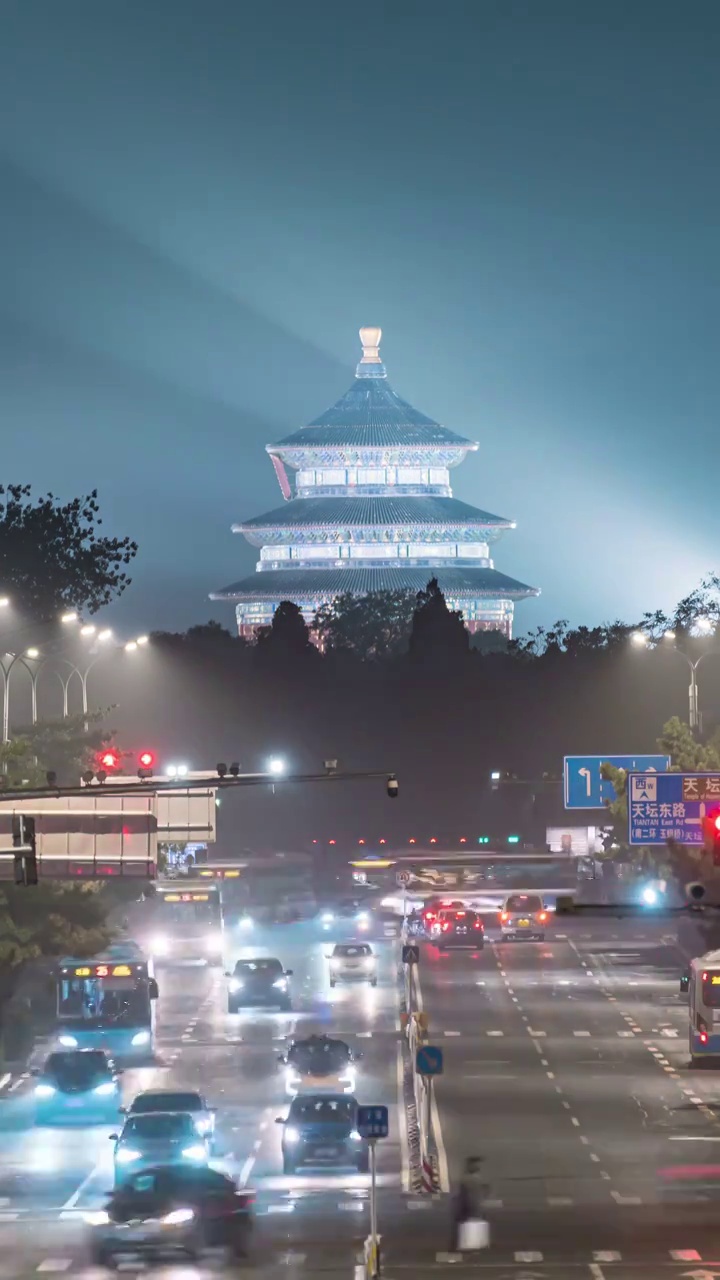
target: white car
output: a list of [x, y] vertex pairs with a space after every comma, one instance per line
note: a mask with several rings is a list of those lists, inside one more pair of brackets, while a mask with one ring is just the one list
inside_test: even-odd
[[377, 986], [377, 973], [376, 958], [369, 943], [344, 943], [335, 945], [333, 951], [329, 956], [330, 986], [334, 988], [338, 981], [356, 981], [367, 982], [373, 987]]
[[358, 1052], [353, 1053], [345, 1042], [336, 1038], [314, 1035], [293, 1043], [287, 1054], [280, 1056], [279, 1060], [285, 1067], [285, 1078], [286, 1092], [290, 1097], [300, 1094], [327, 1093], [355, 1094], [356, 1074], [355, 1063], [362, 1055]]
[[129, 1106], [119, 1109], [128, 1119], [152, 1113], [177, 1113], [190, 1114], [198, 1132], [208, 1143], [212, 1143], [215, 1131], [215, 1108], [209, 1106], [203, 1095], [196, 1091], [181, 1090], [148, 1090], [137, 1095]]
[[548, 913], [540, 896], [532, 893], [514, 893], [506, 898], [500, 914], [501, 935], [504, 940], [521, 939], [543, 941], [548, 920]]

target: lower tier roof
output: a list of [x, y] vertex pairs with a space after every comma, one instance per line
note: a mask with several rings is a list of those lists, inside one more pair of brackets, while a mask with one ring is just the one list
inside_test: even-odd
[[428, 526], [464, 525], [487, 528], [513, 528], [513, 522], [505, 518], [480, 510], [457, 498], [428, 495], [394, 497], [390, 495], [297, 498], [269, 512], [246, 520], [233, 526], [233, 531], [247, 533], [273, 528], [331, 529], [337, 527], [363, 527], [419, 525]]
[[540, 595], [539, 589], [531, 587], [493, 569], [485, 567], [397, 567], [334, 568], [325, 570], [295, 568], [258, 572], [238, 582], [211, 594], [211, 599], [228, 601], [297, 600], [318, 597], [330, 599], [347, 592], [362, 596], [371, 592], [406, 590], [417, 592], [424, 590], [431, 578], [436, 577], [443, 592], [454, 598], [501, 598], [514, 600]]

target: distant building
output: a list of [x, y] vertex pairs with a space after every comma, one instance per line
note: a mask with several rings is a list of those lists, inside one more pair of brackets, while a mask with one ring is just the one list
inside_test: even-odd
[[[418, 592], [436, 576], [451, 608], [460, 610], [470, 631], [497, 630], [511, 636], [515, 601], [540, 592], [495, 570], [489, 546], [515, 523], [452, 498], [449, 471], [479, 445], [450, 431], [402, 400], [390, 386], [379, 352], [380, 328], [360, 329], [363, 352], [352, 386], [331, 409], [274, 445], [267, 446], [286, 504], [232, 527], [261, 549], [256, 574], [212, 594], [212, 599], [235, 602], [239, 635], [250, 635], [259, 627], [270, 623], [276, 606], [285, 599], [297, 603], [309, 624], [320, 606], [347, 591], [359, 596], [373, 591], [407, 589]], [[294, 493], [287, 469], [295, 472]]]

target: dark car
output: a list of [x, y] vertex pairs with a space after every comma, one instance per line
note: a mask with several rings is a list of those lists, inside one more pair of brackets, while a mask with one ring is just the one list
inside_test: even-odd
[[285, 1174], [293, 1174], [300, 1165], [342, 1167], [353, 1166], [360, 1172], [367, 1172], [369, 1165], [369, 1152], [367, 1143], [357, 1130], [357, 1104], [355, 1098], [341, 1093], [297, 1095], [293, 1100], [286, 1119], [278, 1117], [276, 1123], [283, 1125], [282, 1147], [283, 1167]]
[[152, 1112], [128, 1117], [120, 1134], [109, 1135], [114, 1144], [115, 1189], [120, 1187], [142, 1170], [162, 1165], [188, 1167], [208, 1164], [211, 1139], [199, 1132], [193, 1115], [179, 1112]]
[[228, 989], [228, 1012], [235, 1013], [242, 1007], [251, 1006], [275, 1006], [287, 1011], [292, 1008], [289, 978], [293, 971], [285, 968], [277, 958], [259, 957], [237, 961], [233, 974], [225, 974], [229, 978]]
[[232, 1178], [206, 1167], [175, 1168], [159, 1166], [146, 1168], [132, 1175], [123, 1186], [112, 1193], [103, 1209], [85, 1215], [91, 1229], [90, 1250], [94, 1264], [106, 1266], [121, 1255], [140, 1254], [154, 1256], [181, 1254], [194, 1260], [207, 1248], [227, 1248], [234, 1256], [244, 1256], [248, 1249], [252, 1218], [253, 1191], [238, 1190]]
[[102, 1050], [71, 1050], [51, 1053], [42, 1068], [31, 1073], [38, 1078], [34, 1089], [36, 1108], [36, 1124], [48, 1124], [63, 1119], [76, 1119], [80, 1124], [97, 1123], [112, 1123], [117, 1115], [120, 1098], [120, 1072]]
[[439, 912], [438, 928], [434, 935], [434, 939], [439, 950], [443, 951], [452, 948], [469, 948], [475, 950], [482, 949], [484, 944], [484, 934], [482, 920], [474, 910], [464, 909], [446, 909]]

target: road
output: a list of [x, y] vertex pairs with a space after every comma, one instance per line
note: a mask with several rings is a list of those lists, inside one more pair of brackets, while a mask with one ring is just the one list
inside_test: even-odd
[[[358, 1249], [368, 1229], [368, 1179], [360, 1175], [282, 1175], [277, 1117], [285, 1112], [283, 1071], [277, 1060], [289, 1035], [317, 1030], [342, 1035], [361, 1053], [359, 1100], [390, 1104], [392, 1134], [379, 1150], [380, 1226], [385, 1242], [385, 1276], [430, 1280], [454, 1271], [500, 1280], [652, 1280], [657, 1276], [720, 1279], [720, 1245], [714, 1182], [699, 1187], [659, 1171], [718, 1161], [717, 1192], [720, 1196], [720, 1080], [714, 1073], [687, 1071], [685, 1006], [676, 992], [681, 959], [665, 925], [648, 920], [559, 922], [542, 945], [489, 942], [482, 953], [440, 956], [432, 946], [423, 946], [419, 984], [433, 1039], [445, 1049], [445, 1071], [436, 1088], [439, 1145], [453, 1183], [467, 1154], [483, 1154], [491, 1190], [492, 1247], [479, 1259], [448, 1262], [449, 1199], [408, 1194], [399, 1090], [400, 1033], [395, 941], [379, 940], [379, 987], [329, 987], [326, 956], [330, 940], [308, 924], [265, 930], [244, 950], [277, 955], [293, 971], [294, 1012], [228, 1014], [223, 974], [199, 967], [160, 970], [158, 1061], [154, 1067], [128, 1070], [123, 1078], [125, 1100], [150, 1085], [201, 1087], [219, 1109], [218, 1165], [257, 1189], [257, 1248], [249, 1273], [264, 1276], [352, 1276]], [[109, 1128], [35, 1128], [30, 1077], [5, 1082], [0, 1095], [0, 1280], [64, 1271], [88, 1275], [82, 1213], [101, 1204], [110, 1179]], [[173, 1278], [200, 1275], [204, 1268], [173, 1268]], [[242, 953], [239, 937], [229, 945], [228, 964]]]

